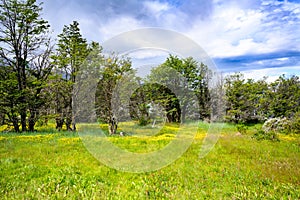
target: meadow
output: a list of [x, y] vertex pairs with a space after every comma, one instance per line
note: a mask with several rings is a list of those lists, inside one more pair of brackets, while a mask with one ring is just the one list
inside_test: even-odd
[[[251, 138], [255, 132], [255, 126], [249, 127], [246, 134], [238, 134], [235, 125], [225, 124], [222, 130], [220, 138], [212, 150], [203, 158], [199, 158], [199, 151], [209, 125], [202, 122], [192, 144], [180, 158], [166, 167], [152, 172], [138, 173], [123, 172], [107, 167], [91, 155], [84, 145], [82, 140], [78, 133], [68, 132], [56, 132], [54, 128], [40, 127], [37, 132], [20, 134], [0, 132], [0, 193], [1, 199], [300, 199], [300, 135], [279, 135], [280, 141], [258, 140]], [[109, 138], [115, 145], [133, 152], [150, 152], [162, 148], [175, 138], [172, 131], [177, 127], [173, 125], [167, 125], [162, 129], [161, 134], [139, 137], [132, 135], [121, 137], [117, 136]]]

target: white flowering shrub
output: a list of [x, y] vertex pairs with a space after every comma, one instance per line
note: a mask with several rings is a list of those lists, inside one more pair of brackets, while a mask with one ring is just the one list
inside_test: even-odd
[[289, 133], [291, 128], [291, 121], [288, 119], [284, 117], [285, 118], [272, 118], [268, 119], [264, 124], [263, 123], [262, 130], [267, 133], [273, 132], [280, 133]]
[[300, 111], [298, 111], [294, 116], [292, 119], [291, 128], [292, 128], [292, 132], [296, 134], [300, 134]]

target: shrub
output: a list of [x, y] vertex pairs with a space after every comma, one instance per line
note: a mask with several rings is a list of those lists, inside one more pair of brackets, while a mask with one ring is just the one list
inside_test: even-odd
[[139, 120], [139, 125], [141, 126], [145, 126], [149, 124], [150, 122], [150, 120], [143, 117], [142, 116]]
[[248, 127], [245, 125], [241, 123], [237, 125], [236, 124], [237, 131], [241, 133], [242, 134], [246, 134]]
[[282, 133], [290, 133], [291, 131], [291, 121], [288, 119], [284, 117], [285, 118], [272, 118], [268, 120], [263, 124], [262, 129], [263, 131], [267, 133], [271, 132]]
[[297, 112], [291, 121], [291, 128], [293, 133], [300, 134], [300, 111], [298, 112]]
[[260, 129], [256, 131], [257, 132], [253, 135], [253, 139], [254, 138], [258, 140], [266, 140], [275, 141], [279, 141], [278, 134], [277, 136], [276, 132], [272, 131], [266, 132], [264, 130]]

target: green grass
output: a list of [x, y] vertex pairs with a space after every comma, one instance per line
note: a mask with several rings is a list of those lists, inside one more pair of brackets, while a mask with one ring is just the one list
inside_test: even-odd
[[[192, 145], [183, 156], [170, 165], [155, 172], [139, 173], [128, 173], [115, 170], [103, 165], [89, 153], [76, 133], [62, 132], [42, 132], [22, 134], [0, 133], [0, 193], [1, 199], [300, 199], [300, 135], [280, 135], [280, 142], [264, 141], [258, 141], [250, 137], [255, 130], [251, 126], [245, 135], [236, 135], [236, 128], [232, 125], [225, 125], [222, 131], [222, 135], [213, 149], [206, 157], [199, 159], [199, 152], [208, 124], [201, 124], [198, 132]], [[131, 151], [140, 152], [157, 150], [170, 142], [173, 138], [170, 130], [174, 130], [174, 126], [168, 126], [163, 129], [163, 134], [140, 137], [134, 136], [109, 138], [117, 145]]]

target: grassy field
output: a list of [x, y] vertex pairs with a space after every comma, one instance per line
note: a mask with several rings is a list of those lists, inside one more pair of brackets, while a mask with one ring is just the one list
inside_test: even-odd
[[[170, 165], [157, 171], [144, 173], [130, 173], [118, 171], [102, 164], [89, 153], [77, 133], [63, 132], [58, 133], [51, 129], [40, 129], [40, 132], [23, 134], [7, 133], [0, 133], [0, 199], [7, 199], [300, 199], [300, 135], [280, 135], [280, 142], [274, 142], [265, 140], [259, 141], [252, 139], [254, 128], [250, 127], [246, 135], [236, 134], [236, 128], [231, 125], [225, 125], [220, 138], [214, 148], [206, 157], [199, 159], [199, 151], [208, 126], [202, 123], [198, 132], [190, 148], [180, 158]], [[110, 139], [114, 144], [129, 151], [139, 152], [152, 151], [162, 148], [173, 139], [172, 132], [175, 126], [166, 126], [162, 134], [145, 137], [114, 137]]]

